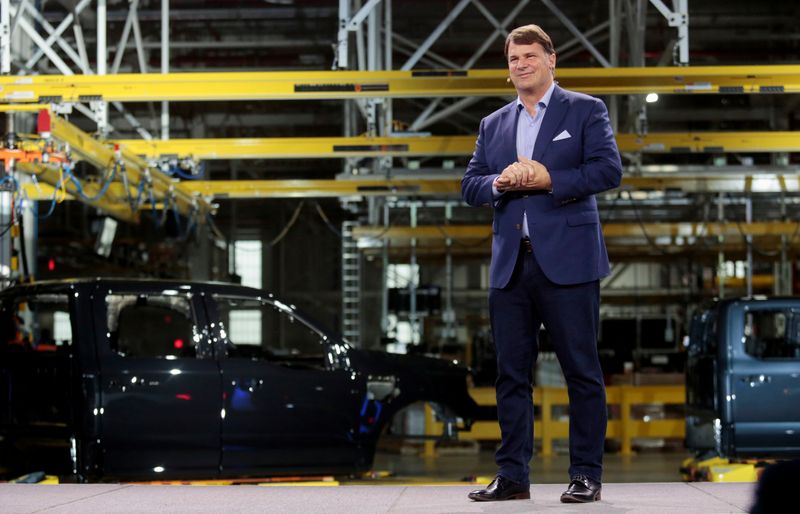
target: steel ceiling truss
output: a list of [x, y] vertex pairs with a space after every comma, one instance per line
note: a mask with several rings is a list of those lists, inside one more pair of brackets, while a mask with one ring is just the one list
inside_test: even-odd
[[[32, 2], [24, 0], [16, 4], [3, 0], [0, 6], [0, 58], [2, 73], [7, 74], [11, 72], [12, 63], [16, 62], [19, 72], [16, 79], [24, 82], [27, 74], [41, 66], [43, 57], [65, 76], [72, 76], [77, 73], [87, 76], [105, 76], [108, 70], [107, 19], [107, 0], [94, 0], [95, 10], [90, 15], [92, 0], [80, 0], [74, 6], [54, 28]], [[132, 30], [140, 71], [146, 72], [144, 49], [138, 17], [139, 0], [131, 0], [128, 7], [128, 14], [110, 72], [114, 74], [119, 70], [124, 52]], [[104, 134], [114, 129], [108, 123], [107, 100], [97, 96], [82, 100], [89, 103], [88, 107], [76, 99], [72, 107], [97, 123], [99, 133]], [[163, 0], [162, 5], [162, 60], [161, 71], [166, 74], [169, 70], [169, 42], [168, 38], [169, 20], [169, 0]], [[95, 27], [96, 45], [96, 69], [89, 65], [81, 17], [90, 18]], [[153, 137], [137, 119], [117, 101], [112, 105], [119, 111], [129, 125], [145, 139]], [[168, 134], [169, 127], [164, 125], [165, 117], [162, 112], [162, 134]], [[74, 42], [63, 37], [71, 27]], [[29, 56], [25, 54], [25, 49], [32, 45], [34, 49]], [[3, 20], [10, 16], [14, 21], [5, 26]], [[14, 43], [15, 30], [18, 37], [16, 47]]]
[[[470, 69], [498, 39], [502, 40], [511, 29], [510, 25], [531, 2], [527, 0], [519, 0], [500, 22], [481, 0], [461, 0], [449, 9], [446, 15], [423, 41], [417, 43], [392, 32], [392, 10], [390, 0], [384, 0], [384, 31], [386, 38], [383, 43], [373, 35], [378, 18], [374, 15], [380, 4], [380, 0], [370, 0], [362, 6], [360, 1], [339, 0], [339, 27], [336, 63], [334, 69], [354, 68], [349, 65], [350, 33], [355, 33], [358, 53], [358, 69], [379, 69], [372, 65], [366, 68], [363, 63], [364, 43], [361, 27], [365, 19], [369, 19], [370, 36], [366, 40], [368, 52], [376, 53], [383, 46], [387, 56], [391, 55], [393, 42], [398, 41], [401, 45], [397, 48], [402, 52], [403, 45], [413, 49], [400, 70], [411, 70], [421, 63], [435, 67], [443, 65], [451, 69]], [[624, 10], [621, 0], [610, 0], [609, 5], [609, 20], [584, 32], [550, 0], [540, 0], [542, 4], [559, 20], [574, 37], [555, 49], [561, 62], [582, 49], [587, 50], [601, 66], [609, 68], [618, 64], [621, 33], [619, 19], [625, 16], [630, 24], [635, 20], [643, 21], [647, 0], [634, 7], [630, 2]], [[482, 41], [471, 57], [460, 65], [443, 58], [432, 51], [432, 47], [454, 22], [470, 5], [476, 8], [492, 27], [491, 33], [486, 37], [476, 38]], [[673, 64], [684, 66], [689, 64], [688, 0], [673, 0], [673, 11], [660, 0], [649, 0], [667, 21], [669, 26], [677, 28], [677, 37], [669, 47], [677, 50], [673, 56]], [[464, 99], [456, 105], [441, 107], [441, 98], [435, 98], [410, 125], [410, 131], [419, 130], [428, 124], [428, 117], [439, 118], [474, 101]], [[590, 39], [598, 35], [610, 41], [608, 58], [596, 46]], [[641, 32], [631, 38], [631, 44], [644, 49], [645, 33]], [[392, 70], [391, 62], [388, 57], [382, 69]], [[616, 102], [612, 100], [612, 118], [616, 120]], [[367, 117], [372, 115], [362, 104], [361, 111]], [[379, 134], [391, 134], [391, 125]], [[391, 101], [387, 101], [387, 110], [391, 114]]]

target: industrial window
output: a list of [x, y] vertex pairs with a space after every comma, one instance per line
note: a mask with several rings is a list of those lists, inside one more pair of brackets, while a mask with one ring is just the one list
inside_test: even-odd
[[[228, 357], [268, 361], [277, 364], [293, 367], [325, 368], [323, 337], [320, 333], [293, 315], [291, 307], [274, 300], [245, 299], [215, 295], [220, 317], [223, 336], [226, 340]], [[259, 322], [257, 331], [251, 313], [258, 312], [258, 319], [264, 321], [263, 325]], [[233, 320], [238, 320], [238, 328], [229, 329], [228, 327], [237, 327]], [[248, 331], [243, 328], [248, 325], [252, 328]], [[252, 342], [258, 340], [257, 345]]]
[[[241, 278], [242, 285], [259, 289], [263, 287], [262, 274], [262, 242], [255, 240], [243, 240], [234, 242], [234, 265], [235, 271]], [[250, 310], [242, 309], [231, 311], [226, 327], [232, 340], [236, 341], [238, 345], [253, 345], [260, 346], [262, 342], [262, 312], [260, 308], [254, 308]]]
[[166, 294], [113, 294], [107, 296], [107, 323], [111, 350], [125, 357], [142, 357], [172, 359], [185, 358], [196, 358], [196, 346], [200, 341], [190, 301], [188, 295]]
[[757, 310], [745, 312], [744, 342], [745, 350], [749, 355], [759, 359], [777, 359], [796, 360], [800, 359], [800, 310], [792, 309], [782, 309], [778, 310]]
[[257, 240], [243, 240], [234, 242], [234, 265], [235, 271], [241, 278], [242, 285], [259, 289], [263, 287], [262, 270], [262, 242]]
[[[402, 316], [398, 313], [390, 313], [387, 317], [387, 336], [394, 339], [397, 343], [391, 343], [387, 344], [387, 351], [391, 353], [406, 353], [407, 345], [412, 344], [419, 344], [421, 341], [421, 335], [419, 329], [419, 323], [415, 326], [408, 320], [407, 315]], [[398, 264], [389, 264], [386, 274], [386, 284], [387, 288], [408, 288], [412, 281], [417, 287], [419, 284], [419, 275], [420, 271], [418, 265]]]
[[49, 294], [43, 294], [24, 297], [17, 297], [4, 302], [0, 319], [3, 334], [0, 341], [0, 346], [14, 350], [33, 350], [42, 352], [59, 351], [72, 345], [72, 334], [70, 322], [69, 304], [67, 295]]

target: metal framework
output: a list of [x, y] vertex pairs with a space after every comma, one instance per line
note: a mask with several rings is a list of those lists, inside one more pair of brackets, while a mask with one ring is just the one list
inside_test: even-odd
[[[763, 94], [800, 92], [800, 66], [689, 67], [688, 0], [609, 0], [609, 19], [589, 28], [580, 27], [550, 0], [520, 0], [501, 16], [489, 9], [490, 3], [482, 0], [458, 0], [423, 41], [411, 41], [393, 31], [391, 0], [340, 0], [335, 72], [210, 73], [170, 74], [169, 0], [161, 1], [160, 68], [148, 70], [139, 22], [139, 0], [130, 0], [125, 24], [114, 56], [109, 55], [107, 41], [107, 0], [79, 0], [65, 18], [54, 27], [27, 1], [0, 0], [0, 73], [9, 74], [13, 58], [23, 73], [30, 73], [45, 57], [62, 75], [0, 76], [0, 102], [17, 107], [46, 103], [65, 109], [73, 108], [93, 118], [104, 141], [112, 128], [108, 121], [108, 103], [121, 112], [126, 122], [145, 140], [154, 136], [123, 107], [122, 102], [161, 102], [158, 141], [120, 141], [129, 184], [149, 175], [164, 199], [174, 194], [182, 213], [211, 208], [198, 197], [231, 198], [266, 198], [332, 195], [347, 200], [368, 198], [366, 216], [373, 225], [385, 203], [373, 197], [443, 197], [447, 200], [459, 194], [459, 179], [420, 177], [386, 180], [394, 157], [467, 155], [473, 151], [474, 136], [446, 136], [402, 139], [393, 134], [392, 98], [431, 98], [408, 128], [416, 132], [465, 108], [485, 96], [511, 96], [514, 92], [506, 80], [507, 70], [471, 70], [480, 57], [501, 39], [526, 6], [543, 5], [574, 37], [557, 48], [560, 63], [576, 52], [587, 50], [602, 68], [558, 68], [557, 75], [561, 86], [596, 95], [691, 94]], [[250, 100], [311, 100], [343, 98], [343, 138], [315, 138], [170, 141], [169, 101]], [[237, 159], [315, 157], [344, 157], [344, 172], [370, 170], [373, 180], [302, 181], [227, 181], [174, 183], [169, 177], [161, 177], [136, 153], [152, 158], [166, 154], [197, 159]], [[629, 101], [628, 126], [639, 134], [619, 134], [618, 142], [622, 152], [645, 153], [791, 152], [800, 148], [794, 132], [692, 133], [647, 134], [644, 101], [633, 95]], [[799, 192], [797, 176], [780, 170], [774, 173], [659, 174], [626, 175], [623, 189], [729, 193]], [[464, 11], [475, 8], [491, 27], [488, 36], [477, 38], [474, 54], [458, 64], [431, 50]], [[673, 67], [643, 68], [647, 5], [654, 7], [676, 31], [675, 41], [665, 49], [660, 64], [668, 64], [671, 54]], [[101, 167], [108, 165], [111, 148], [106, 142], [95, 147], [88, 135], [65, 130], [59, 135], [73, 147], [73, 151]], [[136, 214], [129, 206], [130, 186], [113, 182], [104, 201], [98, 207], [122, 219]], [[81, 18], [96, 23], [96, 69], [90, 69]], [[140, 74], [118, 74], [131, 35]], [[30, 164], [30, 168], [17, 167], [56, 185], [57, 167]], [[31, 198], [51, 198], [47, 186], [22, 185]], [[719, 248], [727, 252], [737, 234], [719, 228]], [[781, 234], [784, 252], [796, 239], [786, 226]], [[418, 249], [414, 235], [410, 258], [412, 262], [430, 241], [422, 239]], [[350, 304], [350, 327], [358, 327], [357, 302]], [[613, 122], [619, 121], [616, 95], [608, 101]], [[14, 30], [33, 45], [13, 46]], [[629, 49], [620, 51], [622, 30], [627, 31]], [[408, 58], [395, 66], [392, 60], [395, 50]], [[599, 47], [605, 36], [610, 41], [607, 55]], [[370, 169], [354, 159], [373, 158]], [[622, 54], [628, 54], [628, 67], [620, 67]], [[746, 247], [752, 261], [753, 233]], [[71, 28], [75, 36], [71, 42], [63, 36]], [[445, 237], [449, 247], [459, 242], [457, 238]], [[357, 123], [359, 114], [365, 120], [366, 131]], [[442, 98], [462, 98], [447, 105]], [[425, 71], [422, 66], [446, 70]], [[720, 219], [725, 219], [721, 201]]]

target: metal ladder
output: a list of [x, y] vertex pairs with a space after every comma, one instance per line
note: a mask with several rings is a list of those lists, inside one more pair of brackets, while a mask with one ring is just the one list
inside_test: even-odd
[[341, 283], [342, 307], [342, 335], [355, 347], [360, 347], [360, 304], [361, 282], [361, 263], [360, 254], [357, 247], [357, 242], [353, 237], [353, 228], [359, 226], [358, 221], [342, 221], [341, 239], [342, 243], [341, 254], [342, 261], [341, 272], [342, 279]]

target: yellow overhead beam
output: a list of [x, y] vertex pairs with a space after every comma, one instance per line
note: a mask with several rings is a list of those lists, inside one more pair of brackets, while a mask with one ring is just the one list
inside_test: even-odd
[[451, 195], [460, 195], [460, 181], [448, 179], [436, 180], [365, 180], [278, 180], [230, 181], [226, 180], [204, 181], [185, 181], [181, 184], [189, 191], [198, 193], [205, 197], [213, 197], [217, 199], [242, 199], [308, 197], [384, 196]]
[[[371, 179], [321, 180], [248, 180], [182, 181], [181, 186], [184, 191], [207, 198], [224, 199], [255, 199], [372, 196], [461, 196], [460, 178], [452, 179], [401, 179], [393, 180]], [[779, 192], [800, 193], [800, 175], [787, 176], [766, 174], [762, 176], [720, 175], [671, 176], [666, 174], [662, 177], [623, 177], [622, 190], [681, 190], [687, 192], [775, 193]], [[36, 186], [29, 184], [23, 186], [29, 198], [36, 200], [49, 200], [52, 196], [52, 188], [46, 185]], [[118, 185], [122, 191], [122, 185], [112, 184], [110, 192]]]
[[[746, 251], [746, 246], [741, 237], [721, 242], [716, 241], [712, 244], [660, 243], [654, 245], [646, 243], [632, 243], [628, 240], [607, 239], [606, 244], [609, 255], [614, 262], [669, 261], [678, 257], [690, 258], [697, 261], [717, 262], [718, 252], [723, 251], [727, 258], [742, 258]], [[491, 252], [490, 236], [481, 240], [455, 241], [448, 247], [443, 240], [419, 240], [413, 249], [417, 258], [443, 258], [446, 253], [462, 257], [486, 258]], [[758, 249], [769, 253], [759, 256], [760, 260], [771, 261], [780, 260], [780, 252], [771, 251], [782, 247], [779, 238], [772, 241], [758, 240]], [[410, 257], [411, 246], [406, 242], [391, 241], [388, 251], [389, 257], [395, 261], [406, 260]], [[787, 251], [792, 255], [796, 255], [800, 250], [800, 239], [796, 238], [788, 242]], [[380, 255], [384, 246], [372, 245], [361, 250], [365, 255]]]
[[424, 155], [455, 156], [470, 154], [474, 150], [475, 136], [392, 137], [328, 137], [193, 139], [151, 140], [115, 140], [114, 142], [136, 154], [151, 158], [166, 156], [190, 157], [200, 160], [225, 159], [337, 158], [352, 157], [381, 156], [420, 156]]
[[[690, 238], [723, 236], [739, 238], [750, 235], [755, 237], [770, 236], [794, 236], [800, 233], [800, 222], [769, 222], [735, 223], [710, 222], [706, 223], [688, 222], [661, 222], [657, 223], [603, 223], [603, 235], [609, 239], [621, 238], [668, 237], [673, 241], [677, 238]], [[358, 239], [363, 238], [388, 239], [395, 243], [406, 243], [413, 239], [420, 241], [450, 239], [461, 241], [473, 241], [491, 238], [491, 227], [488, 223], [484, 225], [433, 225], [413, 227], [405, 226], [399, 227], [363, 226], [353, 228], [353, 237]]]
[[800, 132], [784, 131], [769, 131], [767, 132], [708, 132], [686, 133], [651, 133], [646, 135], [628, 134], [617, 134], [616, 139], [621, 152], [669, 153], [711, 153], [734, 152], [793, 152], [800, 151]]
[[[476, 135], [455, 135], [449, 136], [406, 137], [331, 137], [267, 138], [191, 139], [153, 140], [119, 140], [111, 141], [135, 154], [153, 159], [162, 156], [190, 157], [199, 160], [232, 159], [343, 158], [347, 157], [422, 156], [467, 156], [474, 151]], [[617, 142], [621, 152], [674, 153], [772, 152], [789, 152], [800, 151], [800, 132], [777, 131], [773, 132], [711, 132], [689, 133], [653, 133], [645, 135], [627, 134], [617, 134]]]
[[[389, 196], [461, 196], [460, 178], [434, 178], [426, 179], [421, 177], [390, 180], [373, 178], [332, 180], [246, 180], [182, 181], [181, 185], [185, 191], [219, 199], [242, 199], [308, 197]], [[788, 175], [764, 174], [747, 176], [731, 174], [713, 174], [688, 176], [664, 173], [660, 176], [624, 176], [621, 190], [679, 190], [687, 192], [775, 193], [779, 192], [800, 193], [800, 175]]]
[[621, 190], [678, 190], [686, 192], [763, 193], [800, 193], [800, 175], [794, 174], [760, 173], [747, 175], [728, 173], [714, 173], [689, 175], [678, 173], [665, 173], [661, 174], [651, 174], [644, 176], [623, 176]]
[[[506, 80], [508, 73], [505, 69], [484, 70], [382, 71], [369, 72], [341, 71], [241, 72], [151, 74], [6, 76], [0, 78], [0, 101], [8, 103], [39, 103], [79, 102], [96, 100], [130, 102], [167, 100], [172, 101], [326, 99], [365, 98], [500, 96], [514, 94], [514, 89]], [[800, 65], [764, 65], [760, 66], [723, 66], [624, 68], [559, 68], [556, 73], [559, 83], [566, 88], [597, 95], [609, 94], [684, 93], [800, 93]]]

